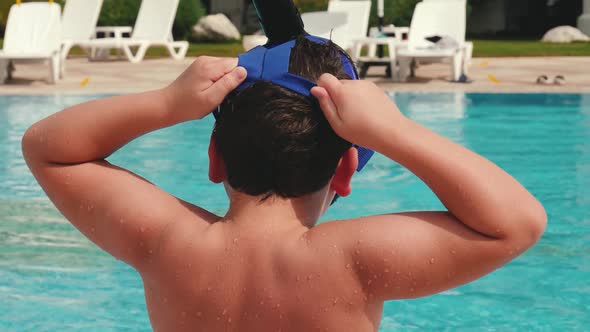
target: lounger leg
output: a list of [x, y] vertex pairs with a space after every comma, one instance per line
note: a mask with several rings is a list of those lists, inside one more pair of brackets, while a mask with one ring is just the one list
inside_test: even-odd
[[100, 48], [92, 47], [90, 53], [89, 57], [89, 61], [93, 61], [106, 60], [110, 57], [111, 48], [105, 47], [107, 48]]
[[144, 58], [146, 53], [150, 46], [150, 44], [146, 43], [142, 43], [139, 47], [135, 55], [133, 53], [130, 46], [127, 45], [123, 47], [126, 56], [130, 62], [135, 63], [140, 63]]
[[470, 74], [469, 73], [469, 69], [471, 65], [473, 53], [473, 45], [471, 42], [467, 42], [464, 48], [464, 54], [463, 69], [463, 73], [466, 75]]
[[452, 61], [452, 80], [455, 81], [459, 81], [460, 78], [462, 73], [462, 65], [463, 59], [462, 52], [458, 52], [453, 56]]
[[359, 75], [361, 79], [367, 78], [366, 77], [370, 66], [369, 65], [369, 64], [363, 62], [359, 62], [358, 64], [360, 68], [360, 72]]
[[419, 66], [419, 62], [415, 59], [413, 59], [410, 64], [410, 77], [416, 77], [416, 71]]
[[369, 44], [368, 53], [368, 57], [370, 58], [374, 58], [376, 57], [377, 45], [373, 43], [371, 43]]
[[356, 41], [353, 48], [352, 59], [354, 62], [358, 62], [361, 56], [363, 44], [362, 41]]
[[59, 80], [60, 70], [60, 61], [61, 55], [57, 53], [52, 56], [53, 57], [49, 60], [50, 70], [49, 84], [54, 84]]
[[13, 78], [14, 71], [16, 70], [15, 67], [14, 62], [13, 60], [9, 60], [8, 65], [8, 80], [12, 80]]
[[73, 46], [73, 44], [69, 42], [62, 44], [61, 54], [60, 71], [60, 78], [64, 78], [66, 67], [65, 69], [66, 64], [66, 60], [70, 51]]
[[5, 84], [9, 76], [9, 67], [10, 65], [8, 60], [4, 59], [0, 59], [0, 84]]
[[398, 79], [397, 60], [395, 44], [392, 42], [388, 42], [388, 47], [390, 63], [390, 69], [391, 79], [394, 80]]
[[59, 79], [63, 79], [65, 77], [66, 65], [66, 60], [62, 58], [60, 62], [60, 64], [59, 69], [60, 67], [59, 74]]
[[64, 61], [68, 56], [74, 44], [68, 41], [69, 42], [64, 42], [62, 45], [61, 52], [61, 56]]
[[96, 58], [97, 49], [95, 47], [91, 47], [93, 48], [90, 48], [89, 57], [88, 59], [91, 61], [95, 60]]
[[412, 58], [407, 57], [403, 57], [399, 59], [399, 78], [401, 82], [406, 82], [411, 73], [411, 68], [413, 60]]
[[[176, 60], [180, 60], [184, 59], [188, 50], [189, 45], [188, 42], [171, 42], [173, 43], [168, 43], [166, 46], [171, 57]], [[178, 48], [178, 51], [176, 51], [176, 48]]]

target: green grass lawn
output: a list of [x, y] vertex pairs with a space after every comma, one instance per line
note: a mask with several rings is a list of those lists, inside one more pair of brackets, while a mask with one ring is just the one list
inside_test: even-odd
[[[188, 56], [199, 56], [203, 55], [223, 57], [234, 57], [243, 52], [244, 50], [241, 42], [236, 42], [234, 43], [202, 43], [196, 44], [192, 43], [189, 48]], [[155, 48], [148, 51], [148, 56], [164, 56], [168, 54], [166, 48]]]
[[545, 43], [539, 41], [485, 40], [474, 40], [474, 57], [504, 57], [547, 56], [590, 56], [590, 42], [583, 42], [567, 44]]
[[[191, 44], [188, 52], [188, 56], [199, 56], [203, 55], [225, 57], [236, 56], [244, 51], [241, 42], [234, 42], [232, 43], [207, 43]], [[163, 48], [151, 48], [146, 55], [149, 57], [157, 57], [168, 56], [167, 49]], [[70, 54], [75, 56], [84, 55], [83, 51], [78, 48], [74, 48]], [[0, 39], [0, 47], [2, 47], [3, 39]]]
[[[500, 40], [474, 40], [474, 57], [500, 57], [553, 56], [590, 56], [590, 43], [579, 43], [563, 44], [543, 43], [538, 41]], [[240, 41], [232, 43], [207, 43], [191, 44], [188, 53], [189, 56], [198, 56], [202, 55], [217, 56], [235, 56], [243, 51]], [[153, 48], [148, 51], [148, 57], [158, 57], [167, 55], [167, 51], [163, 48]], [[78, 49], [74, 49], [71, 54], [74, 55], [83, 55], [82, 51]], [[0, 39], [0, 48], [2, 44], [2, 39]]]

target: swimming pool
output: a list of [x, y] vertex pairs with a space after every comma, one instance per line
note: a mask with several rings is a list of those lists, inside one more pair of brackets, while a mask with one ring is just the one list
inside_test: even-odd
[[[549, 216], [548, 230], [539, 244], [524, 256], [489, 276], [472, 284], [425, 299], [387, 303], [380, 331], [589, 331], [590, 325], [590, 95], [456, 94], [397, 94], [393, 96], [402, 111], [411, 118], [482, 154], [509, 171], [535, 194], [545, 206]], [[140, 279], [134, 271], [101, 252], [74, 230], [54, 209], [27, 170], [20, 152], [20, 138], [30, 124], [63, 108], [98, 96], [54, 96], [48, 97], [0, 97], [0, 331], [150, 331]], [[139, 173], [177, 196], [200, 204], [217, 213], [223, 213], [227, 203], [222, 187], [207, 183], [206, 149], [213, 121], [209, 118], [151, 134], [134, 142], [113, 157], [112, 161]], [[407, 210], [441, 209], [442, 205], [418, 179], [402, 168], [378, 155], [363, 173], [354, 178], [354, 195], [338, 202], [325, 219]]]

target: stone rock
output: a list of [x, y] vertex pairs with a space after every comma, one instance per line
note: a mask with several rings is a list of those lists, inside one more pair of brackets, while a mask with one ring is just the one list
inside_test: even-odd
[[238, 30], [225, 14], [216, 14], [214, 15], [209, 15], [201, 18], [197, 24], [193, 28], [193, 35], [196, 39], [203, 40], [225, 41], [238, 40], [241, 38], [240, 32]]
[[569, 26], [559, 26], [548, 31], [544, 36], [542, 40], [543, 42], [562, 43], [570, 43], [576, 41], [590, 41], [590, 37], [587, 36], [579, 30], [573, 27]]
[[268, 42], [268, 38], [262, 32], [258, 32], [252, 35], [244, 35], [242, 43], [244, 48], [246, 52], [258, 46], [266, 44]]
[[200, 39], [206, 39], [206, 38], [209, 34], [203, 27], [199, 25], [195, 25], [193, 28], [193, 36], [194, 36]]

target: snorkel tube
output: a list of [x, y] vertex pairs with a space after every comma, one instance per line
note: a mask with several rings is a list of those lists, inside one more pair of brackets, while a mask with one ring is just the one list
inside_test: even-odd
[[304, 24], [299, 13], [292, 0], [252, 0], [254, 6], [255, 6], [262, 29], [269, 40], [269, 45], [274, 45], [281, 44], [294, 39], [298, 36], [306, 33], [304, 29]]

